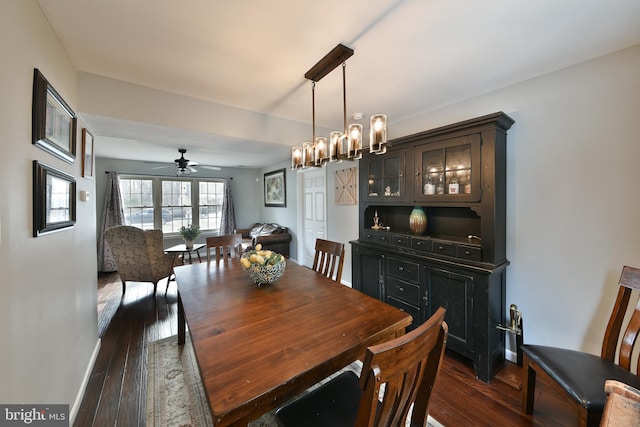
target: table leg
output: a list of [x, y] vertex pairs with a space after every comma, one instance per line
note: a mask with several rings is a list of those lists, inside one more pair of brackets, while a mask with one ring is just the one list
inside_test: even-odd
[[186, 326], [186, 321], [184, 313], [184, 309], [182, 303], [180, 292], [178, 290], [177, 294], [178, 300], [177, 298], [178, 311], [177, 315], [178, 327], [178, 344], [183, 345], [185, 344]]
[[192, 250], [188, 251], [189, 259], [189, 263], [192, 264], [192, 251], [190, 251]]
[[198, 261], [201, 263], [202, 262], [201, 257], [199, 253], [199, 249], [200, 250], [199, 248], [197, 251], [196, 249], [196, 253], [198, 257]]

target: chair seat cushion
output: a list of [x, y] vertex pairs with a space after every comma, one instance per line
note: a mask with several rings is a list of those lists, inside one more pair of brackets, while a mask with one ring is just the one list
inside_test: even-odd
[[310, 392], [299, 397], [286, 404], [275, 412], [276, 421], [280, 427], [288, 426], [323, 427], [330, 426], [334, 427], [347, 426], [351, 427], [355, 424], [361, 392], [358, 375], [351, 371], [346, 371], [331, 380]]
[[615, 379], [637, 388], [640, 387], [640, 377], [613, 363], [607, 361], [598, 356], [583, 352], [553, 347], [534, 345], [523, 345], [522, 350], [533, 361], [539, 365], [571, 396], [587, 409], [603, 409], [606, 399], [604, 388], [606, 379]]

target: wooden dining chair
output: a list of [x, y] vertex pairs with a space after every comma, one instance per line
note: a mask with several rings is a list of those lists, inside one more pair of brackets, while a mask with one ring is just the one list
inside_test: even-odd
[[[598, 426], [601, 420], [606, 399], [605, 382], [609, 379], [617, 380], [636, 388], [640, 388], [640, 377], [630, 372], [634, 351], [634, 347], [637, 335], [640, 331], [640, 300], [633, 298], [638, 302], [627, 324], [624, 336], [620, 337], [624, 320], [633, 290], [640, 290], [640, 269], [624, 266], [619, 281], [619, 291], [605, 333], [600, 356], [573, 350], [537, 345], [525, 345], [521, 347], [523, 354], [523, 368], [522, 411], [529, 414], [533, 414], [536, 376], [540, 375], [549, 384], [553, 384], [555, 389], [566, 394], [578, 413], [580, 426]], [[636, 362], [636, 370], [640, 369], [640, 358]]]
[[241, 255], [242, 238], [242, 234], [231, 234], [229, 235], [206, 237], [207, 261], [211, 262], [211, 250], [215, 250], [216, 262], [217, 262], [222, 258], [225, 260]]
[[429, 320], [411, 332], [384, 343], [367, 348], [360, 378], [352, 371], [346, 371], [310, 392], [299, 397], [278, 409], [275, 414], [276, 421], [279, 427], [316, 426], [348, 427], [381, 426], [405, 426], [411, 408], [411, 426], [426, 426], [429, 402], [444, 354], [448, 329], [444, 321], [445, 309], [440, 307]]
[[632, 426], [640, 426], [640, 390], [615, 380], [607, 380], [605, 384], [605, 390], [607, 397], [601, 422], [601, 427]]
[[345, 253], [344, 244], [342, 243], [330, 241], [322, 239], [316, 239], [315, 250], [315, 254], [312, 269], [333, 280], [340, 284], [342, 273]]

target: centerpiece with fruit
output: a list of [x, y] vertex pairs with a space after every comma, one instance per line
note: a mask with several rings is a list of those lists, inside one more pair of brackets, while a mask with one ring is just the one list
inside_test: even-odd
[[248, 251], [243, 254], [240, 260], [243, 270], [248, 273], [252, 280], [259, 286], [273, 283], [279, 279], [285, 271], [286, 261], [284, 256], [270, 250], [263, 250], [261, 244], [257, 244], [254, 249]]

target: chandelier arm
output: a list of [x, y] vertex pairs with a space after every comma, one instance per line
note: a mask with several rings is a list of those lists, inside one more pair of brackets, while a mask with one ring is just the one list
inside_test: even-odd
[[346, 87], [346, 62], [342, 62], [343, 78], [343, 121], [344, 135], [346, 135], [347, 131], [347, 120]]
[[316, 134], [315, 113], [315, 88], [316, 82], [312, 80], [312, 139], [311, 143], [315, 145]]

